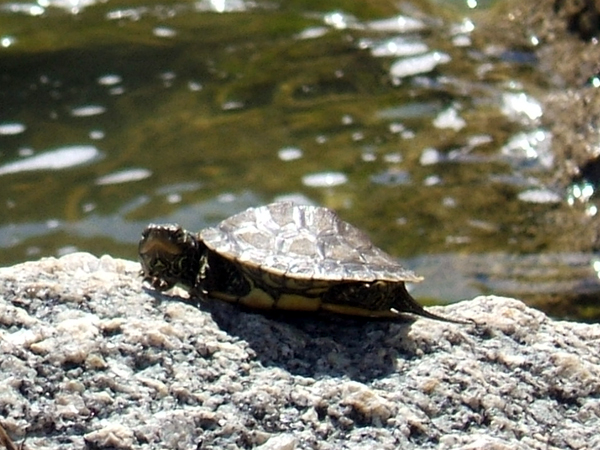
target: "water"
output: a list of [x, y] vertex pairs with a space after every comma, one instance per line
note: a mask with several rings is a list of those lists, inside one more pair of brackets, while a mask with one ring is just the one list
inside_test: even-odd
[[503, 59], [473, 47], [470, 37], [476, 25], [463, 15], [424, 3], [399, 11], [396, 2], [380, 1], [328, 9], [319, 2], [200, 1], [195, 3], [155, 2], [101, 3], [85, 2], [4, 3], [0, 9], [0, 209], [0, 265], [82, 251], [135, 259], [138, 236], [148, 222], [178, 222], [190, 229], [201, 229], [245, 208], [287, 197], [336, 209], [342, 217], [368, 232], [375, 242], [427, 278], [413, 290], [417, 297], [434, 302], [450, 302], [490, 292], [521, 297], [559, 317], [598, 317], [590, 298], [600, 289], [594, 255], [584, 243], [586, 234], [577, 226], [574, 193], [551, 183], [556, 164], [551, 151], [552, 136], [539, 123], [544, 110], [536, 97], [546, 82], [535, 72], [535, 57], [522, 51], [519, 58]]

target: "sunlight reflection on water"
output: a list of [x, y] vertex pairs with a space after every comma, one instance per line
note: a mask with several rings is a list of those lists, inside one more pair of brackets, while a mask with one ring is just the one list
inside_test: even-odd
[[0, 167], [0, 175], [12, 174], [22, 172], [42, 170], [60, 170], [86, 164], [101, 158], [102, 154], [95, 146], [83, 145], [81, 146], [71, 146], [45, 152], [5, 164]]

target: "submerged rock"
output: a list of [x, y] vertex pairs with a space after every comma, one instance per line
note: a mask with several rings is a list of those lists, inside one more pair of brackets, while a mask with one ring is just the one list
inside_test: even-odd
[[257, 315], [217, 301], [197, 307], [181, 298], [158, 295], [141, 289], [138, 263], [80, 253], [0, 269], [0, 420], [15, 442], [26, 438], [26, 449], [236, 449], [240, 448], [285, 449], [537, 448], [541, 449], [600, 448], [600, 326], [556, 321], [514, 299], [488, 296], [437, 309], [452, 318], [476, 320], [478, 326], [464, 326], [422, 319], [399, 322], [371, 321], [291, 315]]

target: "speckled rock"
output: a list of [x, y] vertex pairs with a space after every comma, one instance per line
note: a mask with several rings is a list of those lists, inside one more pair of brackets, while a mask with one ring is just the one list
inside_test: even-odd
[[243, 311], [225, 303], [213, 302], [198, 307], [181, 298], [158, 295], [142, 290], [137, 263], [81, 253], [0, 269], [0, 420], [15, 442], [26, 438], [27, 449], [258, 449], [269, 450], [314, 449], [569, 449], [600, 448], [600, 326], [556, 321], [514, 299], [485, 296], [436, 310], [452, 318], [476, 320], [479, 326], [464, 326], [422, 319], [392, 322], [290, 315], [267, 316]]

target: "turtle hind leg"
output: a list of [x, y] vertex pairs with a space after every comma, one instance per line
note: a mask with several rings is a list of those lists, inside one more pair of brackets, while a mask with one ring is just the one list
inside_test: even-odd
[[448, 322], [448, 323], [465, 324], [469, 324], [470, 322], [463, 321], [447, 318], [427, 311], [409, 294], [403, 282], [397, 285], [393, 287], [393, 292], [390, 293], [393, 298], [393, 300], [389, 306], [393, 310], [400, 314], [403, 313], [409, 313], [434, 320]]
[[322, 296], [321, 309], [337, 313], [374, 318], [397, 318], [405, 313], [412, 314], [435, 320], [453, 323], [465, 324], [470, 323], [439, 316], [427, 311], [413, 299], [406, 289], [405, 284], [400, 282], [394, 283], [383, 281], [376, 281], [372, 283], [356, 282], [344, 282], [331, 286]]

